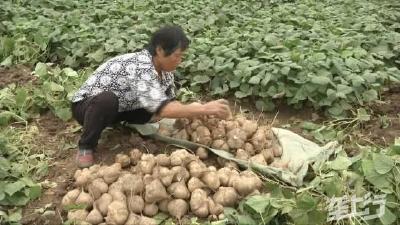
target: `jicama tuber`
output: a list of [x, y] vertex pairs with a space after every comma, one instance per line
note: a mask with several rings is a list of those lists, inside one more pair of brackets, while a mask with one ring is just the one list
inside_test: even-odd
[[204, 190], [200, 189], [197, 189], [193, 191], [190, 199], [190, 207], [192, 212], [197, 216], [203, 218], [207, 217], [209, 213], [208, 203], [207, 198], [207, 194]]
[[145, 190], [145, 200], [147, 203], [151, 203], [160, 201], [164, 199], [168, 198], [168, 195], [165, 189], [165, 188], [159, 179], [154, 179], [150, 184], [146, 185]]
[[267, 161], [266, 163], [265, 158], [263, 155], [264, 154], [259, 153], [261, 154], [257, 154], [251, 157], [249, 160], [251, 163], [257, 163], [263, 165], [267, 165]]
[[200, 188], [204, 188], [207, 187], [199, 178], [195, 177], [191, 177], [189, 181], [188, 182], [188, 189], [191, 193], [192, 192], [196, 189]]
[[133, 194], [138, 194], [143, 192], [144, 188], [144, 183], [141, 176], [134, 174], [129, 174], [125, 176], [124, 177], [122, 180], [122, 190], [126, 193], [130, 195]]
[[93, 203], [94, 200], [93, 199], [91, 195], [87, 193], [83, 190], [82, 190], [80, 194], [78, 196], [75, 202], [75, 204], [81, 205], [85, 205], [87, 209], [88, 208], [91, 207]]
[[224, 212], [224, 208], [221, 204], [215, 203], [215, 201], [210, 197], [207, 198], [209, 212], [211, 215], [215, 215], [217, 216]]
[[153, 154], [143, 154], [140, 161], [138, 163], [140, 170], [145, 174], [151, 174], [153, 169], [156, 164], [156, 160]]
[[127, 155], [119, 153], [119, 155], [118, 153], [115, 157], [115, 161], [116, 163], [120, 163], [123, 168], [129, 166], [130, 164], [130, 157]]
[[208, 158], [208, 150], [202, 147], [198, 147], [200, 148], [197, 148], [196, 153], [197, 156], [202, 160], [204, 160]]
[[95, 207], [100, 211], [103, 216], [106, 216], [108, 211], [108, 206], [113, 200], [112, 196], [108, 193], [104, 193], [100, 198], [95, 201]]
[[226, 131], [228, 132], [232, 130], [240, 127], [240, 126], [239, 122], [235, 121], [226, 121], [225, 124]]
[[84, 187], [93, 180], [93, 178], [92, 174], [88, 168], [84, 168], [86, 169], [76, 171], [74, 176], [75, 180], [75, 185], [79, 187]]
[[180, 149], [172, 152], [170, 156], [171, 162], [171, 166], [185, 166], [190, 162], [196, 160], [196, 157], [188, 152], [184, 149]]
[[140, 220], [140, 216], [136, 214], [132, 213], [130, 213], [127, 220], [124, 225], [138, 225]]
[[110, 184], [117, 180], [120, 174], [121, 170], [121, 164], [117, 163], [114, 163], [114, 164], [108, 167], [104, 172], [103, 178], [106, 183], [109, 184]]
[[62, 198], [61, 206], [62, 204], [62, 207], [64, 207], [75, 204], [75, 202], [78, 197], [80, 193], [80, 190], [78, 189], [74, 189], [70, 191]]
[[161, 212], [168, 213], [168, 204], [170, 200], [171, 199], [165, 199], [161, 201], [160, 201], [158, 205], [158, 207]]
[[223, 123], [218, 123], [216, 127], [217, 128], [215, 128], [211, 130], [212, 138], [215, 139], [224, 139], [226, 135], [226, 132], [225, 127]]
[[119, 201], [126, 202], [126, 195], [121, 191], [115, 190], [113, 191], [109, 191], [109, 193], [112, 197], [113, 201]]
[[256, 154], [256, 150], [255, 152], [253, 145], [251, 143], [247, 142], [246, 142], [243, 147], [243, 149], [250, 155], [248, 156], [252, 156]]
[[96, 225], [102, 222], [103, 222], [103, 217], [100, 211], [95, 207], [94, 207], [91, 212], [90, 212], [86, 218], [86, 221], [90, 223], [91, 224]]
[[185, 167], [179, 166], [174, 166], [176, 167], [172, 167], [171, 170], [173, 172], [174, 176], [173, 181], [179, 181], [183, 180], [187, 181], [190, 177], [190, 173], [189, 172]]
[[145, 204], [143, 211], [143, 214], [147, 216], [152, 217], [158, 213], [158, 206], [154, 203], [148, 203], [150, 204]]
[[131, 211], [129, 212], [140, 214], [143, 210], [145, 205], [144, 201], [142, 197], [138, 195], [128, 195], [127, 201], [128, 209]]
[[210, 189], [215, 190], [219, 188], [220, 186], [220, 182], [219, 177], [216, 171], [211, 171], [204, 173], [201, 179]]
[[156, 163], [158, 166], [162, 166], [166, 167], [170, 166], [171, 162], [170, 157], [168, 155], [164, 154], [158, 154], [156, 157]]
[[235, 149], [242, 148], [247, 139], [247, 135], [246, 132], [245, 132], [239, 128], [237, 128], [232, 130], [227, 133], [227, 143], [230, 148]]
[[236, 178], [233, 182], [233, 186], [238, 193], [242, 196], [246, 196], [261, 188], [262, 184], [262, 182], [257, 175], [250, 171], [246, 171], [241, 173], [239, 177]]
[[163, 185], [167, 187], [168, 186], [171, 184], [174, 177], [174, 172], [166, 167], [157, 166], [153, 169], [153, 173], [152, 177], [155, 178], [159, 178], [163, 184]]
[[233, 207], [236, 203], [237, 202], [239, 197], [236, 191], [233, 187], [220, 187], [217, 192], [213, 195], [213, 200], [216, 201], [214, 202], [222, 205], [225, 207]]
[[172, 137], [172, 131], [169, 126], [163, 123], [159, 123], [158, 133], [161, 135], [170, 137], [171, 135]]
[[212, 142], [211, 147], [215, 149], [229, 151], [229, 145], [223, 140], [221, 139], [217, 139]]
[[274, 155], [272, 149], [263, 149], [261, 152], [262, 156], [263, 155], [266, 162], [268, 164], [272, 163], [274, 159]]
[[175, 200], [171, 200], [168, 204], [168, 210], [169, 214], [173, 216], [179, 220], [183, 217], [182, 216], [186, 214], [188, 210], [188, 204], [185, 200], [179, 199], [173, 199]]
[[141, 216], [137, 225], [157, 225], [156, 221], [152, 218], [150, 218], [145, 216]]
[[248, 138], [249, 138], [257, 131], [258, 125], [256, 121], [255, 121], [246, 120], [242, 122], [241, 126], [242, 130], [246, 133], [247, 137]]
[[189, 140], [189, 136], [186, 130], [184, 129], [183, 129], [178, 132], [174, 134], [173, 133], [173, 138], [184, 140]]
[[88, 185], [88, 193], [92, 195], [94, 199], [98, 199], [102, 194], [107, 192], [108, 190], [108, 186], [104, 181], [102, 178], [96, 178], [96, 179], [92, 181], [92, 183]]
[[247, 160], [246, 161], [250, 158], [250, 155], [245, 150], [241, 149], [237, 149], [236, 153], [235, 158], [243, 160]]
[[189, 199], [190, 195], [190, 193], [187, 187], [186, 186], [185, 182], [182, 180], [183, 181], [176, 182], [171, 184], [168, 188], [168, 192], [174, 197], [180, 199]]
[[68, 215], [67, 216], [68, 220], [77, 222], [84, 221], [85, 221], [89, 213], [89, 212], [84, 209], [80, 209], [76, 210], [72, 210], [68, 211]]
[[251, 138], [251, 142], [256, 152], [260, 152], [262, 149], [271, 147], [271, 140], [267, 139], [267, 132], [268, 128], [264, 126], [260, 126]]
[[123, 225], [127, 220], [129, 215], [129, 211], [128, 211], [126, 203], [121, 201], [113, 201], [108, 207], [108, 211], [106, 219], [107, 224]]
[[135, 148], [136, 149], [132, 149], [129, 154], [131, 163], [132, 165], [136, 165], [141, 158], [142, 154], [142, 152], [140, 150]]
[[200, 160], [196, 161], [193, 161], [188, 164], [189, 174], [190, 172], [191, 177], [199, 177], [206, 172], [207, 172], [207, 168], [205, 164], [201, 161]]
[[194, 142], [205, 145], [209, 146], [212, 140], [211, 135], [211, 134], [208, 128], [204, 126], [198, 126], [195, 131], [191, 134], [191, 140]]

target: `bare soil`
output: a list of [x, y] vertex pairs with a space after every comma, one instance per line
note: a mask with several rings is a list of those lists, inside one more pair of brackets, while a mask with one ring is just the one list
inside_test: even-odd
[[17, 85], [21, 85], [25, 84], [29, 82], [33, 82], [36, 78], [31, 74], [31, 70], [27, 67], [22, 65], [17, 65], [19, 66], [12, 67], [10, 68], [0, 67], [0, 88], [3, 88], [8, 85], [14, 83]]

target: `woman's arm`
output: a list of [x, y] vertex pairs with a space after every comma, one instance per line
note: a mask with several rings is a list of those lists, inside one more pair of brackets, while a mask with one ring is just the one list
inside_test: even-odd
[[221, 100], [212, 101], [204, 104], [196, 103], [187, 104], [183, 104], [177, 101], [173, 101], [168, 103], [164, 106], [163, 106], [158, 115], [158, 117], [165, 118], [191, 118], [206, 115], [213, 115], [223, 119], [230, 117], [231, 113], [228, 104], [226, 100], [220, 99]]

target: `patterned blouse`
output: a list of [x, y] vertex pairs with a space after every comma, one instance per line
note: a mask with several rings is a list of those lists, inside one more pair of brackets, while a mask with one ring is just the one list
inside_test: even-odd
[[152, 55], [145, 49], [139, 52], [121, 55], [110, 59], [100, 66], [86, 81], [73, 97], [71, 102], [77, 102], [98, 94], [104, 91], [111, 91], [116, 94], [119, 100], [119, 112], [130, 111], [141, 108], [145, 109], [151, 113], [155, 113], [164, 103], [175, 99], [174, 84], [174, 77], [172, 72], [162, 72], [162, 78], [158, 75], [152, 62]]

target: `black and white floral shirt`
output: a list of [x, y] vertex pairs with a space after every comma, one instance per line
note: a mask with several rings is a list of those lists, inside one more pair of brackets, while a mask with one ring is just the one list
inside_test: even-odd
[[175, 99], [174, 84], [174, 80], [173, 73], [164, 71], [161, 77], [158, 75], [152, 62], [152, 55], [145, 49], [139, 52], [121, 55], [110, 59], [100, 66], [87, 80], [72, 98], [72, 102], [77, 102], [98, 94], [104, 91], [111, 91], [117, 95], [119, 100], [119, 112], [129, 111], [141, 108], [143, 108], [152, 113], [156, 112], [165, 102]]

